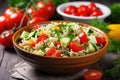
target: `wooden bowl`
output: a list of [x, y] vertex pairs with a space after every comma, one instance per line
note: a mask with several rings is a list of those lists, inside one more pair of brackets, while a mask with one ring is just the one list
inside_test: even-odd
[[[84, 55], [85, 56], [69, 57], [50, 57], [37, 55], [27, 52], [21, 48], [19, 47], [17, 42], [18, 38], [22, 32], [24, 30], [28, 30], [28, 31], [32, 29], [34, 27], [30, 26], [25, 26], [27, 27], [23, 27], [14, 33], [13, 37], [12, 37], [14, 48], [18, 55], [24, 59], [26, 61], [32, 66], [35, 68], [40, 70], [41, 71], [49, 73], [60, 74], [65, 74], [77, 72], [82, 70], [83, 69], [87, 68], [91, 65], [95, 63], [101, 59], [105, 53], [108, 47], [109, 43], [109, 39], [107, 35], [102, 31], [94, 27], [93, 28], [104, 35], [106, 42], [106, 43], [103, 48], [97, 51], [90, 54]], [[50, 21], [47, 21], [45, 22], [38, 23], [41, 25], [50, 23]], [[90, 25], [82, 23], [80, 23], [80, 24], [88, 26], [90, 26]], [[57, 22], [59, 22], [58, 20]]]

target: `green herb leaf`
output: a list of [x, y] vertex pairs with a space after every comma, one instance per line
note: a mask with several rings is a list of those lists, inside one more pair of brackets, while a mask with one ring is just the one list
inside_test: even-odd
[[[120, 54], [120, 41], [117, 40], [113, 38], [110, 38], [110, 43], [108, 48], [108, 52], [113, 52], [119, 54]], [[93, 20], [91, 24], [91, 25], [100, 29], [106, 33], [108, 34], [110, 31], [107, 27], [108, 24], [109, 26], [109, 23], [107, 23], [104, 21], [99, 21], [97, 18]]]

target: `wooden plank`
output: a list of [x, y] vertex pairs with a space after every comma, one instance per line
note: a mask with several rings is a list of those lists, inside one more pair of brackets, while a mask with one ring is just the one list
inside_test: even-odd
[[3, 60], [4, 54], [4, 49], [0, 44], [0, 66], [2, 61]]
[[21, 61], [21, 58], [17, 55], [16, 54], [14, 50], [13, 49], [11, 50], [5, 50], [4, 55], [4, 57], [1, 64], [0, 71], [0, 80], [9, 80], [10, 78], [10, 74], [9, 70], [12, 69], [15, 64]]

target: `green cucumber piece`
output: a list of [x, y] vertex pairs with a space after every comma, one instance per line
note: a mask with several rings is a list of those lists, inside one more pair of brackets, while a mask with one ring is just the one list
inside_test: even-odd
[[88, 48], [89, 52], [95, 52], [96, 51], [96, 47], [91, 43], [90, 42]]
[[95, 43], [96, 45], [97, 42], [95, 36], [91, 36], [93, 35], [89, 36], [88, 37], [91, 43]]
[[26, 38], [28, 37], [29, 33], [28, 31], [23, 31], [19, 38], [21, 39]]
[[70, 38], [68, 37], [64, 37], [60, 39], [61, 44], [65, 49], [67, 47], [70, 41]]
[[30, 39], [30, 38], [35, 36], [36, 31], [35, 30], [30, 33], [29, 34], [27, 38], [25, 39]]

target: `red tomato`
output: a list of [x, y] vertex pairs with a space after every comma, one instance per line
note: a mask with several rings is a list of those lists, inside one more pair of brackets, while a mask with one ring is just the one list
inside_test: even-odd
[[77, 12], [73, 12], [72, 15], [76, 16], [80, 16], [81, 15]]
[[44, 41], [45, 39], [46, 41], [47, 35], [45, 34], [43, 34], [39, 36], [37, 40], [37, 43], [40, 42]]
[[21, 13], [21, 10], [18, 8], [11, 7], [7, 9], [6, 9], [4, 13], [4, 16], [9, 16], [15, 13]]
[[28, 7], [27, 12], [32, 15], [33, 15], [33, 14], [35, 10], [33, 6], [29, 8]]
[[88, 6], [88, 10], [90, 15], [93, 11], [98, 9], [95, 3], [93, 2], [91, 2]]
[[53, 16], [55, 12], [55, 6], [52, 2], [48, 2], [45, 6], [46, 12], [45, 14], [47, 14], [49, 19], [52, 17], [53, 17]]
[[78, 42], [70, 42], [70, 46], [69, 44], [70, 49], [72, 49], [72, 51], [77, 52], [78, 52], [84, 49], [84, 46]]
[[88, 16], [88, 10], [87, 6], [83, 5], [80, 5], [77, 10], [77, 11], [80, 15], [81, 16]]
[[82, 30], [79, 34], [79, 38], [82, 43], [87, 42], [88, 42], [88, 38], [86, 33], [83, 31]]
[[6, 22], [5, 24], [6, 20], [6, 17], [4, 16], [0, 16], [0, 34], [4, 31], [5, 31], [7, 27], [6, 26]]
[[77, 11], [77, 7], [73, 5], [71, 5], [69, 6], [64, 9], [64, 13], [69, 14], [71, 14]]
[[102, 72], [98, 70], [88, 70], [90, 71], [86, 71], [83, 76], [84, 76], [85, 80], [101, 80], [102, 76]]
[[46, 52], [46, 56], [55, 57], [61, 57], [61, 53], [62, 54], [60, 50], [56, 50], [56, 48], [52, 48], [50, 49]]
[[36, 24], [43, 21], [47, 21], [42, 17], [33, 17], [33, 19], [28, 22], [29, 25], [34, 24]]
[[61, 46], [61, 43], [59, 42], [55, 42], [56, 47], [57, 46]]
[[12, 34], [13, 36], [12, 30], [5, 30], [5, 31], [1, 33], [0, 38], [0, 44], [7, 48], [9, 48], [13, 47], [12, 38]]
[[47, 10], [43, 8], [39, 9], [34, 11], [36, 12], [33, 12], [33, 17], [42, 17], [46, 20], [48, 20], [48, 15], [46, 15], [50, 12], [47, 12]]
[[41, 1], [38, 1], [36, 4], [37, 8], [41, 8], [45, 7], [45, 2]]
[[99, 36], [96, 36], [97, 43], [99, 44], [103, 44], [103, 46], [106, 42], [104, 38]]
[[102, 11], [100, 10], [94, 10], [91, 14], [90, 16], [98, 16], [103, 15]]
[[[6, 26], [10, 29], [12, 29], [14, 27], [18, 27], [20, 24], [23, 17], [24, 13], [14, 13], [12, 14], [8, 16], [7, 15]], [[27, 25], [28, 17], [26, 15], [23, 21], [22, 26], [26, 26]]]

